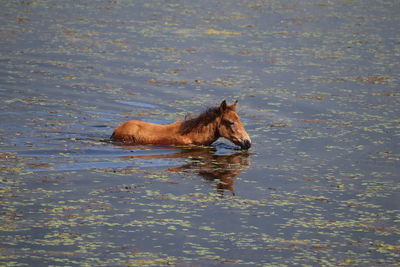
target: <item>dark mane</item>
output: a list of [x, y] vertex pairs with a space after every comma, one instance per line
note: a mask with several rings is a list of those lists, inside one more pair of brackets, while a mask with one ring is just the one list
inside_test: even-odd
[[180, 127], [179, 132], [182, 134], [187, 134], [194, 130], [195, 129], [202, 126], [205, 126], [214, 121], [217, 117], [221, 115], [221, 112], [220, 107], [211, 107], [213, 108], [209, 108], [196, 117], [188, 116], [188, 118], [185, 118]]

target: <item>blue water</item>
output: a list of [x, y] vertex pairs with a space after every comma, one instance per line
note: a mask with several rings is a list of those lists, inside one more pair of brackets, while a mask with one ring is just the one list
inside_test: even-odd
[[[301, 265], [324, 266], [395, 266], [399, 261], [399, 140], [399, 4], [395, 1], [196, 1], [93, 1], [51, 2], [34, 0], [4, 2], [0, 11], [0, 190], [1, 194], [0, 265], [137, 266], [185, 265], [192, 266], [286, 266]], [[133, 119], [165, 124], [179, 120], [221, 103], [225, 99], [230, 103], [239, 99], [239, 114], [254, 144], [248, 152], [240, 151], [226, 140], [220, 140], [211, 148], [182, 147], [122, 146], [107, 141], [113, 130], [122, 122]]]

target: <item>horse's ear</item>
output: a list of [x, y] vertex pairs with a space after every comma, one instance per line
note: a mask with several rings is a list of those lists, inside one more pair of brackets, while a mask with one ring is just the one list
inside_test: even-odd
[[238, 100], [237, 100], [232, 104], [231, 108], [232, 106], [233, 110], [237, 110], [236, 109], [238, 102]]
[[227, 104], [225, 99], [224, 102], [223, 100], [220, 106], [220, 109], [221, 111], [225, 111], [227, 108]]

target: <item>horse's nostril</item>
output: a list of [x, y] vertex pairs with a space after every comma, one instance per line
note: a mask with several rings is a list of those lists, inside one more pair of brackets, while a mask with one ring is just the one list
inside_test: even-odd
[[244, 140], [241, 144], [241, 148], [244, 149], [249, 149], [251, 146], [251, 142], [248, 140]]
[[251, 141], [247, 140], [245, 141], [247, 148], [250, 148], [251, 146]]

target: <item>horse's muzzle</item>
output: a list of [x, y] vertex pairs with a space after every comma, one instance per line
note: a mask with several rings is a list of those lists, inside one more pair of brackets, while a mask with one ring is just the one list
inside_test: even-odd
[[239, 144], [241, 148], [241, 149], [246, 150], [250, 148], [251, 146], [251, 141], [249, 140], [243, 140], [245, 141], [241, 141]]

